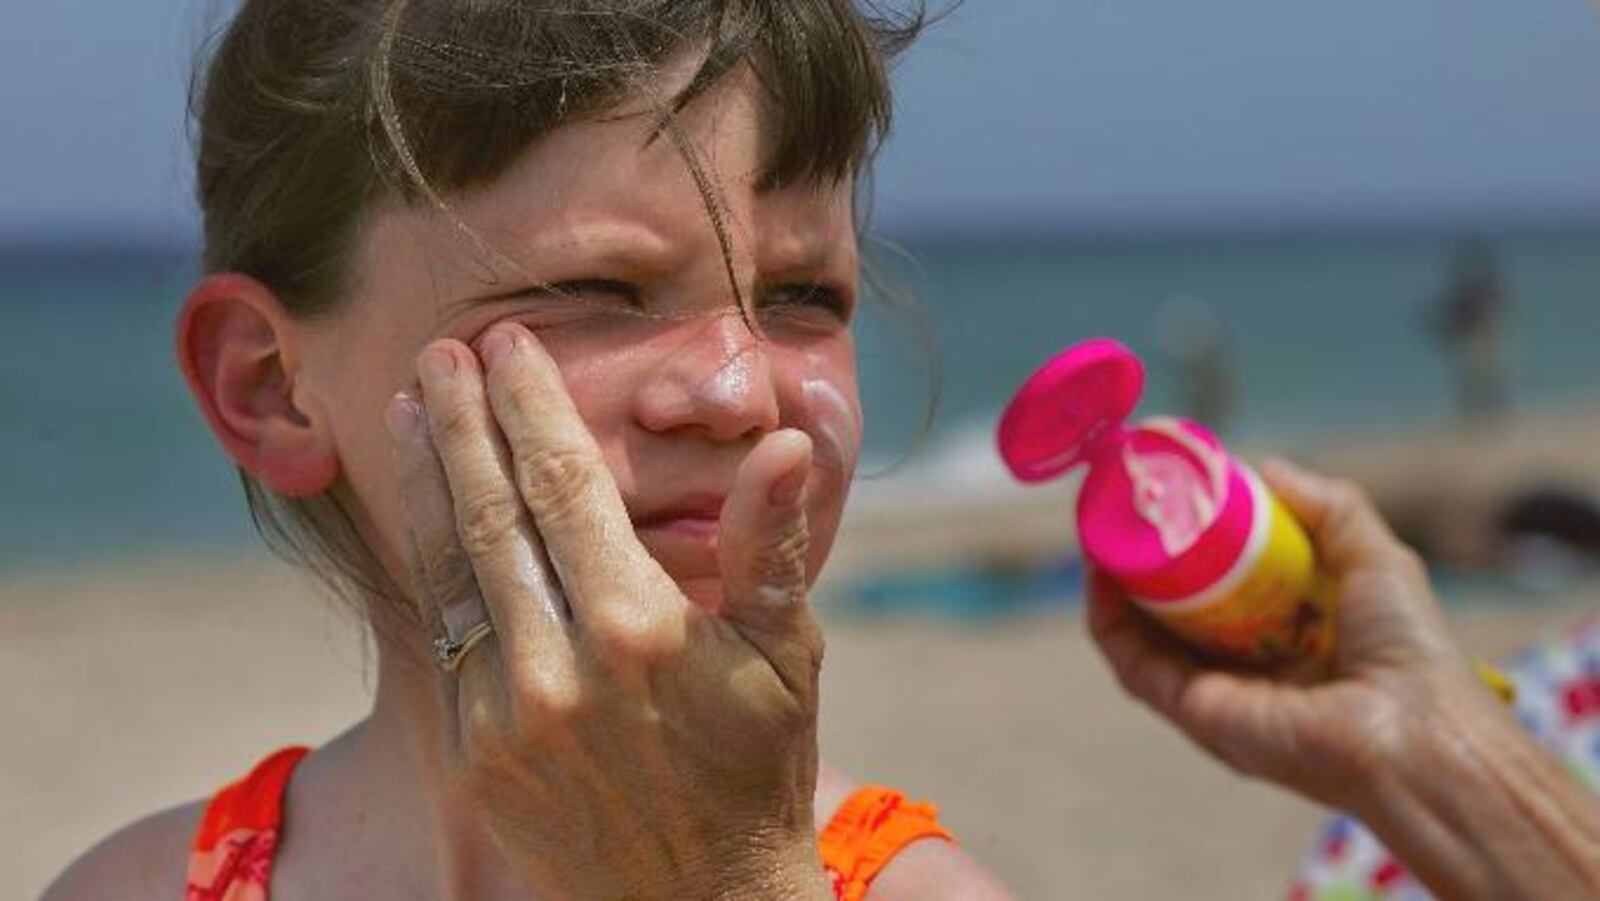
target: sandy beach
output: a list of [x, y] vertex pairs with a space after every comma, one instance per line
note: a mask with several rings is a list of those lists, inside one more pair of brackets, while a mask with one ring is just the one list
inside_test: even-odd
[[[1243, 782], [1195, 752], [1159, 722], [1121, 698], [1072, 613], [1059, 613], [981, 624], [905, 619], [868, 621], [830, 614], [823, 728], [825, 754], [859, 778], [884, 781], [940, 803], [958, 835], [1025, 897], [1057, 897], [1064, 886], [1087, 898], [1278, 898], [1320, 812], [1272, 789]], [[323, 741], [361, 715], [367, 702], [367, 657], [358, 628], [298, 574], [262, 556], [107, 563], [70, 571], [13, 575], [0, 581], [0, 708], [7, 712], [9, 740], [0, 744], [0, 865], [21, 897], [32, 897], [77, 852], [132, 817], [205, 794], [279, 744]], [[1468, 643], [1489, 657], [1575, 618], [1600, 586], [1519, 606], [1474, 604], [1457, 618]]]

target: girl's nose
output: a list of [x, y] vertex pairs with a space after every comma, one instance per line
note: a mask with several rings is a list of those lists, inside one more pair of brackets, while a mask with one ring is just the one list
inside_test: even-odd
[[752, 333], [737, 311], [729, 311], [687, 328], [684, 339], [658, 367], [640, 393], [640, 421], [647, 429], [660, 432], [692, 428], [717, 441], [732, 441], [773, 431], [780, 425], [778, 403], [769, 357], [759, 337]]

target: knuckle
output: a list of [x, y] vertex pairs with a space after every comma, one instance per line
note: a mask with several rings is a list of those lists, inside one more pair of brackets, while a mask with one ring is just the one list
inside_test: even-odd
[[468, 408], [460, 404], [445, 404], [433, 417], [430, 428], [438, 444], [442, 447], [458, 446], [470, 440], [478, 431], [478, 423]]
[[538, 742], [571, 730], [586, 714], [586, 702], [574, 680], [554, 677], [549, 674], [535, 673], [520, 678], [511, 709], [515, 733], [525, 742]]
[[427, 588], [438, 602], [448, 602], [457, 598], [462, 592], [471, 590], [472, 570], [470, 560], [459, 543], [452, 536], [451, 540], [441, 541], [419, 549], [422, 573]]
[[797, 582], [803, 582], [804, 569], [809, 547], [809, 533], [805, 522], [800, 519], [794, 519], [784, 525], [778, 533], [756, 551], [754, 560], [755, 574], [762, 585], [787, 585]]
[[1171, 698], [1171, 708], [1182, 723], [1199, 734], [1210, 734], [1210, 730], [1205, 727], [1214, 727], [1225, 720], [1225, 699], [1219, 693], [1194, 690], [1177, 692], [1175, 697]]
[[459, 536], [463, 551], [469, 556], [477, 556], [501, 546], [515, 531], [520, 511], [518, 502], [508, 494], [491, 491], [465, 497], [459, 504], [457, 514]]
[[[500, 398], [507, 403], [514, 414], [525, 421], [534, 420], [541, 416], [541, 411], [547, 409], [549, 402], [548, 387], [538, 383], [527, 380], [528, 372], [522, 371], [515, 382], [505, 382], [503, 374], [495, 386], [500, 392]], [[526, 361], [526, 354], [521, 358]]]
[[671, 633], [643, 615], [630, 615], [625, 612], [618, 615], [610, 615], [596, 618], [591, 625], [590, 630], [600, 656], [613, 663], [631, 664], [639, 666], [652, 666], [672, 658], [681, 647], [682, 642], [675, 639]]
[[543, 518], [562, 519], [589, 502], [599, 481], [598, 465], [585, 453], [574, 448], [540, 449], [518, 459], [516, 465], [517, 485], [529, 507]]
[[505, 731], [491, 704], [481, 700], [476, 700], [468, 704], [461, 716], [460, 736], [468, 773], [493, 768], [501, 758], [505, 744]]

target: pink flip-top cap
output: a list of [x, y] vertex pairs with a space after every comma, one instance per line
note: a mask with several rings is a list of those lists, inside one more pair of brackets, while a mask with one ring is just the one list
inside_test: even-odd
[[1120, 436], [1122, 423], [1130, 416], [1139, 402], [1145, 383], [1145, 367], [1127, 347], [1112, 339], [1096, 338], [1067, 349], [1048, 361], [1022, 385], [1002, 415], [998, 431], [999, 452], [1014, 475], [1023, 482], [1042, 482], [1066, 472], [1089, 459], [1098, 443]]

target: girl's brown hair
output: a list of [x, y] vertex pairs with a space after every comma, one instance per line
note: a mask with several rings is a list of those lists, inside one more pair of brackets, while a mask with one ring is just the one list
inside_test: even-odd
[[[670, 56], [698, 52], [699, 67], [682, 92], [663, 101], [663, 129], [672, 130], [671, 115], [734, 67], [749, 64], [773, 100], [775, 148], [759, 180], [764, 187], [807, 181], [836, 183], [862, 173], [889, 125], [891, 106], [886, 66], [925, 24], [921, 6], [898, 12], [841, 0], [244, 0], [191, 90], [206, 271], [247, 273], [272, 289], [291, 315], [310, 319], [331, 311], [346, 291], [352, 254], [367, 212], [383, 199], [437, 203], [442, 196], [495, 181], [527, 147], [565, 121], [602, 111], [654, 80]], [[400, 597], [355, 528], [343, 479], [318, 497], [291, 500], [239, 470], [254, 525], [276, 554], [308, 568], [349, 600]], [[727, 255], [728, 237], [717, 215], [718, 203], [691, 150], [681, 143]]]

